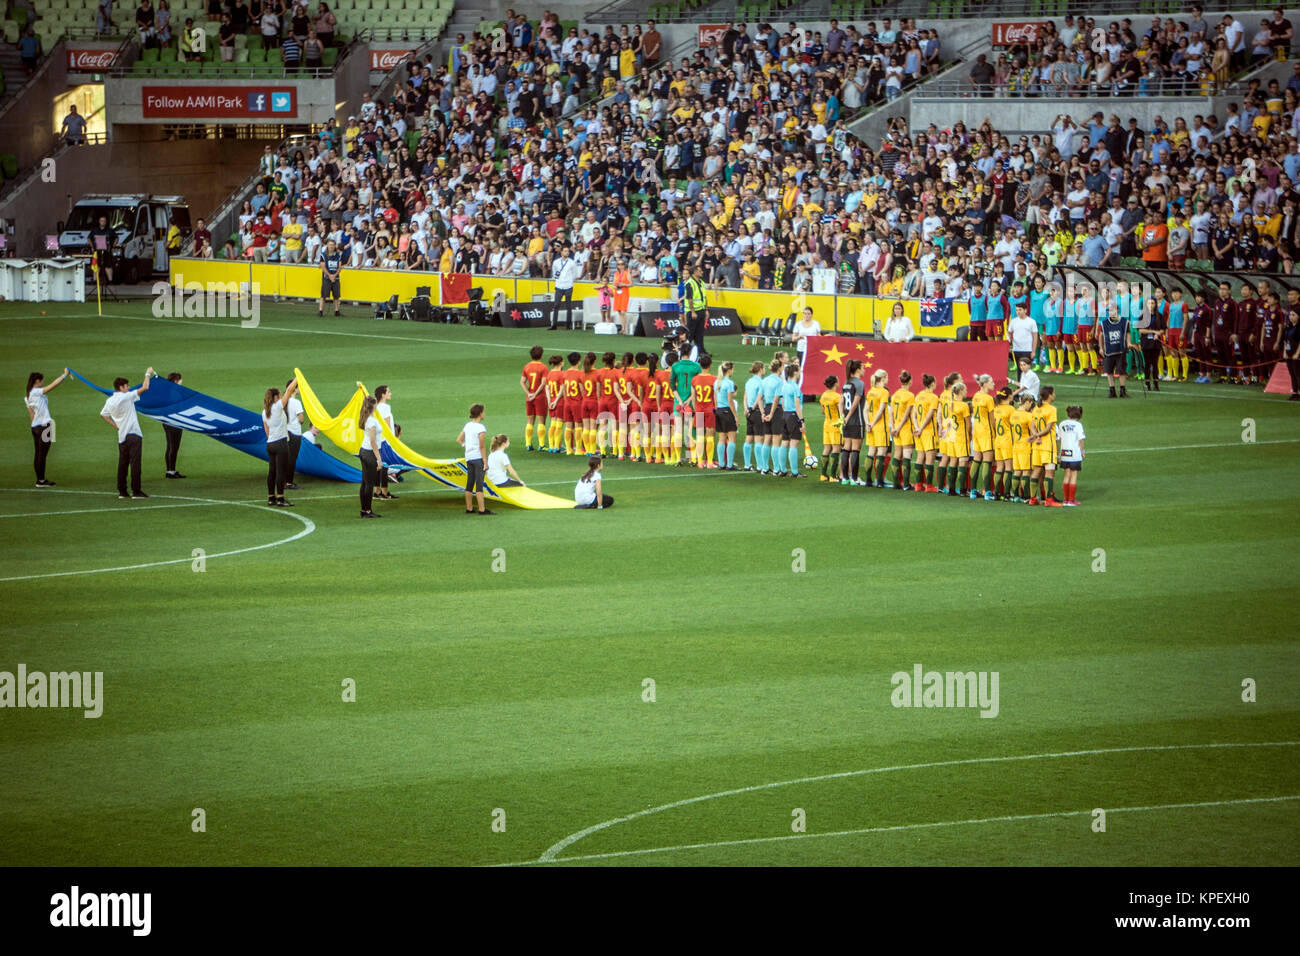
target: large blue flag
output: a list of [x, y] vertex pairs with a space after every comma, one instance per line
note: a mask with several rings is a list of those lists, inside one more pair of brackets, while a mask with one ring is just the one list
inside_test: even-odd
[[[247, 410], [159, 377], [152, 380], [149, 389], [141, 395], [136, 407], [139, 414], [177, 428], [210, 436], [227, 445], [261, 460], [267, 461], [266, 437], [260, 413]], [[298, 472], [320, 478], [357, 483], [361, 481], [360, 469], [335, 458], [314, 444], [304, 441], [300, 446], [296, 466]], [[94, 384], [73, 370], [68, 371], [81, 382], [104, 395], [112, 395], [112, 390]]]

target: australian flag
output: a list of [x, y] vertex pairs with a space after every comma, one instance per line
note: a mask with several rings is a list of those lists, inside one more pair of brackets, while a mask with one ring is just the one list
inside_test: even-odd
[[944, 327], [953, 325], [953, 300], [949, 298], [927, 298], [920, 301], [920, 324], [924, 327]]

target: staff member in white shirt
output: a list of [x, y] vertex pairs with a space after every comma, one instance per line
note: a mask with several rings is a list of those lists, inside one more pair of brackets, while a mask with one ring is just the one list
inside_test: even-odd
[[477, 402], [469, 410], [470, 419], [457, 437], [457, 442], [465, 448], [467, 473], [465, 494], [466, 514], [475, 514], [473, 504], [476, 496], [478, 508], [477, 513], [481, 515], [494, 515], [493, 511], [486, 509], [484, 499], [485, 463], [487, 456], [487, 444], [486, 429], [483, 424], [484, 406]]
[[[286, 408], [287, 419], [288, 441], [287, 478], [285, 485], [285, 489], [298, 490], [300, 486], [295, 483], [297, 457], [303, 438], [303, 426], [305, 419], [304, 408], [301, 401], [296, 395], [290, 396]], [[286, 390], [295, 382], [291, 380], [286, 383]]]
[[25, 403], [29, 413], [30, 423], [35, 448], [34, 465], [37, 488], [52, 487], [57, 483], [46, 480], [46, 461], [50, 447], [54, 440], [54, 423], [50, 416], [46, 394], [64, 381], [70, 372], [65, 368], [62, 374], [49, 385], [45, 387], [43, 374], [39, 372], [30, 373], [25, 391]]
[[513, 467], [507, 452], [510, 443], [507, 435], [503, 433], [492, 437], [486, 468], [486, 480], [496, 487], [517, 487], [525, 485]]
[[267, 438], [268, 471], [267, 480], [268, 506], [292, 507], [283, 496], [289, 468], [289, 453], [287, 405], [297, 389], [296, 379], [290, 379], [284, 393], [273, 387], [266, 390], [264, 397], [263, 423]]
[[1017, 307], [1017, 314], [1008, 324], [1008, 333], [1012, 353], [1017, 363], [1023, 357], [1031, 357], [1037, 354], [1039, 343], [1039, 334], [1037, 323], [1028, 316], [1026, 305], [1022, 304]]
[[[391, 399], [391, 389], [384, 384], [376, 388], [374, 395], [376, 399], [375, 414], [380, 421], [387, 424], [390, 431], [396, 436], [397, 429], [393, 416], [390, 403]], [[378, 467], [378, 482], [379, 486], [375, 493], [376, 497], [387, 500], [395, 499], [400, 497], [388, 491], [390, 476], [381, 456]], [[381, 426], [381, 449], [388, 441], [382, 437], [382, 427]]]
[[375, 396], [371, 395], [364, 398], [358, 418], [363, 437], [360, 455], [363, 476], [360, 491], [360, 518], [378, 518], [383, 516], [372, 512], [373, 498], [379, 472], [379, 465], [383, 438], [381, 420], [375, 413], [377, 402]]
[[611, 496], [603, 494], [600, 474], [603, 464], [601, 457], [593, 456], [588, 459], [588, 469], [575, 485], [575, 509], [591, 509], [602, 510], [613, 506], [614, 500]]
[[1041, 383], [1039, 377], [1032, 369], [1032, 359], [1027, 356], [1019, 356], [1017, 362], [1020, 374], [1020, 378], [1012, 398], [1026, 393], [1037, 401], [1040, 397]]
[[554, 306], [549, 330], [556, 330], [561, 302], [565, 303], [566, 325], [569, 330], [573, 330], [573, 321], [572, 317], [574, 285], [581, 270], [580, 264], [572, 257], [571, 247], [567, 243], [562, 247], [561, 255], [552, 265], [552, 277], [555, 283]]
[[[100, 413], [101, 418], [118, 432], [118, 452], [117, 484], [119, 500], [135, 497], [149, 497], [141, 488], [141, 469], [142, 435], [135, 407], [141, 395], [149, 389], [151, 378], [156, 374], [151, 366], [146, 371], [142, 385], [134, 390], [128, 390], [129, 380], [120, 376], [114, 379], [114, 394], [107, 399]], [[126, 482], [128, 466], [131, 473], [131, 493], [128, 495]]]
[[811, 307], [804, 307], [800, 320], [795, 324], [792, 334], [798, 355], [802, 359], [807, 347], [807, 338], [811, 336], [818, 336], [822, 334], [821, 325], [813, 318], [813, 311]]

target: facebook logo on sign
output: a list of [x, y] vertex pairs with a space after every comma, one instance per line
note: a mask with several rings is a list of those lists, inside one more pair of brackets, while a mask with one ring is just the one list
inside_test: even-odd
[[271, 109], [274, 112], [291, 112], [291, 94], [288, 92], [276, 92], [272, 94]]
[[267, 98], [265, 92], [251, 92], [248, 96], [248, 106], [247, 108], [249, 112], [265, 112], [267, 108], [266, 102]]

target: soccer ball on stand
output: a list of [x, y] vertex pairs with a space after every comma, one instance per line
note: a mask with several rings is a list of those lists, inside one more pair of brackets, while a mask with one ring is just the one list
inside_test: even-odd
[[808, 455], [803, 460], [804, 466], [810, 469], [816, 468], [819, 463], [819, 459], [814, 455]]

